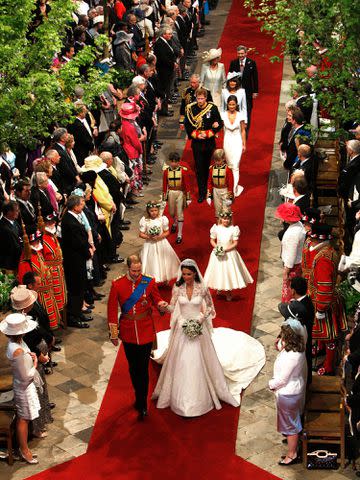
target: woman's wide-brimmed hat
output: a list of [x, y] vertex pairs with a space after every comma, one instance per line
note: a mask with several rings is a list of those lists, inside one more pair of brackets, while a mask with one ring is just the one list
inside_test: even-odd
[[276, 217], [281, 219], [286, 222], [296, 222], [302, 219], [302, 215], [301, 211], [299, 207], [291, 203], [285, 202], [277, 207], [275, 214]]
[[122, 43], [130, 42], [134, 34], [132, 33], [128, 33], [122, 30], [116, 33], [116, 37], [114, 41], [114, 46], [118, 45]]
[[29, 307], [37, 301], [38, 295], [36, 291], [32, 290], [26, 288], [26, 285], [20, 285], [13, 288], [11, 292], [10, 297], [13, 309], [18, 310], [16, 311], [21, 311]]
[[226, 79], [227, 82], [231, 80], [240, 80], [241, 76], [240, 72], [228, 72]]
[[221, 57], [222, 53], [222, 49], [220, 48], [216, 49], [211, 49], [208, 51], [203, 52], [202, 57], [203, 61], [205, 62], [209, 62], [214, 59], [217, 58]]
[[153, 7], [149, 5], [147, 1], [146, 0], [142, 0], [140, 5], [139, 9], [143, 11], [144, 15], [146, 18], [150, 16], [153, 12]]
[[35, 329], [38, 325], [36, 321], [32, 320], [30, 316], [27, 316], [21, 313], [15, 313], [7, 316], [0, 324], [0, 330], [4, 335], [12, 336], [23, 335]]
[[124, 103], [121, 107], [120, 111], [119, 113], [122, 118], [130, 120], [137, 118], [139, 114], [140, 109], [139, 108], [136, 104], [132, 103]]
[[104, 169], [104, 165], [102, 160], [99, 156], [95, 155], [92, 155], [85, 158], [83, 167], [81, 169], [83, 172], [90, 171], [90, 170], [96, 172], [96, 173]]
[[95, 17], [94, 17], [93, 21], [93, 25], [95, 25], [99, 23], [104, 23], [104, 15], [99, 15]]

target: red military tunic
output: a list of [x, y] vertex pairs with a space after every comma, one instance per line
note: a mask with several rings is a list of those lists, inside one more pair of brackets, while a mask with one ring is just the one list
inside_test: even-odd
[[311, 267], [308, 285], [309, 292], [315, 308], [317, 312], [324, 313], [326, 317], [321, 319], [315, 318], [313, 329], [313, 339], [318, 340], [335, 340], [339, 335], [340, 331], [346, 330], [346, 323], [344, 320], [336, 292], [336, 283], [338, 259], [337, 255], [333, 247], [328, 243], [319, 244], [319, 248], [314, 249], [311, 253], [315, 252]]
[[54, 294], [52, 280], [52, 275], [50, 270], [46, 265], [42, 253], [32, 250], [31, 256], [29, 260], [24, 258], [24, 253], [21, 254], [18, 271], [18, 279], [20, 284], [22, 284], [25, 273], [29, 272], [33, 272], [35, 275], [40, 277], [41, 283], [37, 290], [39, 301], [48, 314], [51, 329], [57, 329], [60, 321], [60, 314]]
[[58, 308], [61, 312], [66, 304], [67, 300], [66, 286], [63, 265], [63, 259], [62, 252], [57, 236], [45, 231], [42, 241], [43, 243], [43, 254], [46, 266], [48, 267], [51, 272], [54, 293]]
[[313, 259], [315, 255], [317, 252], [317, 250], [311, 250], [310, 248], [312, 244], [310, 236], [307, 236], [304, 243], [302, 254], [302, 266], [301, 264], [302, 271], [302, 275], [307, 281], [307, 283], [309, 279], [312, 266]]
[[121, 313], [119, 320], [118, 315], [118, 309], [125, 303], [142, 280], [142, 274], [135, 283], [127, 274], [113, 281], [110, 292], [108, 302], [108, 321], [111, 339], [115, 339], [120, 338], [123, 342], [136, 344], [140, 345], [153, 342], [155, 339], [156, 330], [152, 316], [152, 306], [157, 306], [162, 300], [154, 279], [151, 280], [144, 292], [138, 301], [127, 314]]
[[168, 190], [181, 191], [184, 193], [186, 200], [190, 200], [190, 188], [189, 184], [187, 167], [180, 165], [177, 168], [173, 169], [168, 166], [165, 166], [163, 172], [163, 200], [168, 200]]
[[209, 171], [208, 184], [207, 188], [208, 188], [207, 196], [212, 199], [213, 193], [213, 189], [227, 189], [229, 198], [233, 198], [234, 181], [232, 172], [230, 168], [225, 163], [220, 166], [211, 165]]

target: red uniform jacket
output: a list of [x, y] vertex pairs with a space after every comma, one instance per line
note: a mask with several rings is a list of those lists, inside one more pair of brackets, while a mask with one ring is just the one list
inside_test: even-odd
[[208, 185], [208, 192], [207, 196], [211, 198], [213, 193], [213, 188], [227, 188], [229, 193], [229, 197], [233, 197], [233, 193], [234, 183], [233, 175], [231, 169], [225, 164], [219, 166], [211, 165], [209, 170]]
[[113, 281], [110, 292], [108, 302], [108, 321], [110, 332], [110, 337], [114, 339], [118, 338], [127, 343], [139, 344], [140, 345], [153, 342], [155, 338], [155, 328], [152, 316], [152, 305], [157, 306], [162, 300], [154, 279], [152, 279], [145, 291], [138, 301], [127, 314], [121, 313], [119, 320], [118, 315], [118, 307], [122, 308], [122, 306], [136, 288], [141, 281], [142, 274], [135, 283], [126, 275], [125, 275]]
[[167, 200], [169, 190], [181, 190], [185, 195], [187, 200], [190, 200], [190, 189], [189, 184], [187, 167], [180, 165], [176, 168], [172, 169], [168, 166], [165, 167], [163, 171], [163, 200]]

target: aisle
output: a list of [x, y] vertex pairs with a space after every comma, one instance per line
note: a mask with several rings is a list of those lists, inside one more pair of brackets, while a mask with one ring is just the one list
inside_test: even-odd
[[[185, 420], [168, 411], [158, 410], [151, 404], [149, 418], [142, 424], [137, 424], [125, 358], [121, 348], [96, 422], [87, 454], [31, 477], [35, 479], [125, 479], [129, 480], [178, 479], [233, 479], [239, 477], [245, 479], [263, 480], [277, 478], [234, 455], [239, 410], [226, 405], [219, 411], [214, 411], [203, 417]], [[239, 250], [252, 275], [256, 280], [268, 176], [272, 152], [277, 107], [281, 77], [281, 65], [269, 63], [266, 55], [272, 55], [271, 47], [272, 39], [261, 34], [255, 20], [248, 18], [240, 0], [234, 0], [220, 43], [223, 50], [223, 60], [227, 69], [231, 59], [236, 55], [236, 46], [241, 43], [256, 47], [259, 54], [254, 56], [260, 72], [260, 94], [254, 107], [248, 150], [241, 163], [241, 183], [246, 189], [234, 206], [234, 220], [241, 230]], [[183, 244], [177, 250], [180, 257], [194, 257], [203, 270], [206, 265], [210, 251], [208, 233], [213, 221], [213, 212], [205, 203], [199, 206], [195, 200], [186, 213]], [[243, 291], [237, 292], [235, 302], [229, 303], [218, 299], [215, 304], [218, 315], [214, 326], [227, 326], [249, 332], [250, 328], [256, 283]], [[151, 372], [151, 391], [154, 386], [158, 373], [153, 365]], [[191, 152], [187, 143], [183, 159], [191, 164]], [[167, 329], [169, 317], [163, 317], [157, 322]], [[168, 298], [171, 291], [165, 290], [163, 294]]]

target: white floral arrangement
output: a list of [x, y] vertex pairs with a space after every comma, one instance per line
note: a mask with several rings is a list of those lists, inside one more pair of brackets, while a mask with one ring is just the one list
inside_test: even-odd
[[185, 321], [185, 322], [182, 326], [183, 331], [186, 336], [191, 339], [193, 339], [197, 337], [202, 334], [202, 325], [198, 320], [190, 319], [189, 319]]
[[156, 226], [151, 226], [148, 231], [149, 235], [154, 236], [160, 235], [161, 231], [160, 227]]
[[219, 257], [223, 257], [226, 253], [223, 247], [221, 246], [217, 246], [214, 248], [214, 252], [215, 256]]

